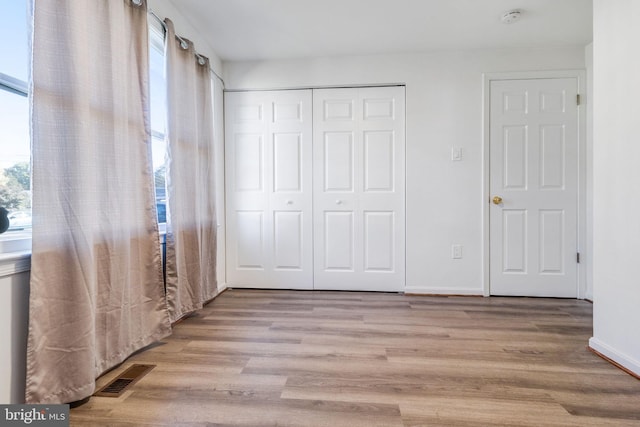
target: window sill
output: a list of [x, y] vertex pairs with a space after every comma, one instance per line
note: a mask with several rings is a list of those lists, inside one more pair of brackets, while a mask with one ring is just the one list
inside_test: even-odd
[[[22, 238], [8, 238], [0, 241], [0, 278], [28, 271], [30, 271], [31, 263], [31, 238], [20, 237]], [[159, 224], [160, 243], [165, 245], [166, 237], [166, 224]]]
[[31, 240], [30, 233], [22, 233], [22, 236], [11, 236], [10, 234], [0, 235], [0, 256], [17, 252], [31, 251]]
[[165, 244], [166, 242], [166, 223], [162, 223], [158, 224], [159, 229], [160, 241], [161, 244]]
[[28, 271], [30, 271], [31, 261], [31, 241], [30, 232], [26, 237], [24, 232], [19, 235], [5, 234], [1, 236], [0, 243], [0, 278]]
[[0, 278], [24, 272], [30, 271], [31, 263], [31, 250], [26, 251], [19, 251], [4, 253], [0, 253]]

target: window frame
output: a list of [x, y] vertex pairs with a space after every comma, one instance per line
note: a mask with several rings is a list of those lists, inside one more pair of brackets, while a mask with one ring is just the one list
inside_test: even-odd
[[[148, 25], [149, 31], [150, 72], [151, 70], [151, 51], [154, 50], [162, 56], [163, 60], [163, 74], [164, 72], [165, 51], [166, 29], [163, 22], [157, 17], [153, 13], [149, 13]], [[165, 152], [166, 150], [166, 118], [163, 122], [165, 128], [161, 130], [154, 126], [154, 121], [150, 119], [152, 152], [153, 154], [153, 141], [156, 140], [164, 141]], [[166, 232], [166, 217], [164, 222], [158, 222], [161, 238]], [[150, 96], [149, 98], [152, 102], [151, 89], [152, 80], [150, 77]], [[166, 99], [165, 100], [165, 118], [166, 116]], [[155, 201], [157, 210], [157, 198], [153, 201]], [[153, 195], [157, 197], [157, 190]], [[155, 179], [155, 169], [153, 169], [154, 177]], [[165, 89], [166, 87], [166, 75], [165, 77]], [[165, 196], [165, 205], [166, 203], [166, 194]], [[166, 92], [163, 94], [166, 96]], [[150, 105], [150, 111], [152, 109]]]
[[28, 97], [28, 86], [27, 82], [11, 76], [0, 72], [0, 89], [5, 90], [12, 93], [26, 97]]
[[[32, 240], [31, 236], [27, 237], [22, 236], [20, 237], [3, 234], [0, 240], [0, 261], [14, 261], [19, 262], [22, 267], [12, 272], [28, 271], [28, 265], [22, 266], [25, 257], [30, 256], [32, 245]], [[164, 56], [164, 45], [166, 34], [165, 29], [161, 21], [151, 14], [149, 14], [149, 49], [155, 49]], [[18, 96], [29, 97], [29, 87], [28, 82], [0, 72], [0, 90], [9, 92]], [[161, 131], [151, 128], [151, 134], [152, 138], [163, 140], [165, 139], [165, 131]], [[158, 223], [161, 235], [165, 235], [166, 223]], [[0, 277], [4, 277], [4, 270], [0, 264]]]
[[[8, 234], [4, 234], [0, 236], [0, 256], [9, 253], [17, 253], [21, 255], [25, 252], [30, 252], [31, 248], [31, 236], [27, 237], [23, 236], [12, 236], [10, 231]], [[27, 82], [0, 72], [0, 91], [5, 91], [18, 96], [28, 98], [28, 84]]]

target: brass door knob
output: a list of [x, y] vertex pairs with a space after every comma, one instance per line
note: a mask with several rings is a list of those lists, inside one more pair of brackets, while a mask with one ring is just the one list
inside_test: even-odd
[[502, 203], [503, 199], [499, 196], [494, 196], [492, 200], [495, 205], [498, 205]]

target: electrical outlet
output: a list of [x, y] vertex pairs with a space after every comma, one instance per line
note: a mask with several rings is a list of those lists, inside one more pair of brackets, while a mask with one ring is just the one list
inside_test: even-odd
[[451, 257], [454, 259], [461, 259], [462, 257], [462, 245], [458, 244], [454, 244], [451, 248]]

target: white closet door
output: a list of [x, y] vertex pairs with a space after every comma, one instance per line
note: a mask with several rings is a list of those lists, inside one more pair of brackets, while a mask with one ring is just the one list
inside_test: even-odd
[[404, 87], [380, 87], [376, 88], [332, 89], [314, 90], [314, 118], [313, 122], [314, 148], [314, 289], [388, 291], [403, 291], [405, 282], [405, 171], [404, 166], [405, 152], [405, 112]]
[[227, 285], [232, 287], [280, 288], [285, 289], [309, 289], [313, 288], [312, 247], [312, 96], [310, 90], [293, 90], [289, 91], [229, 92], [225, 94], [225, 140], [227, 232]]

